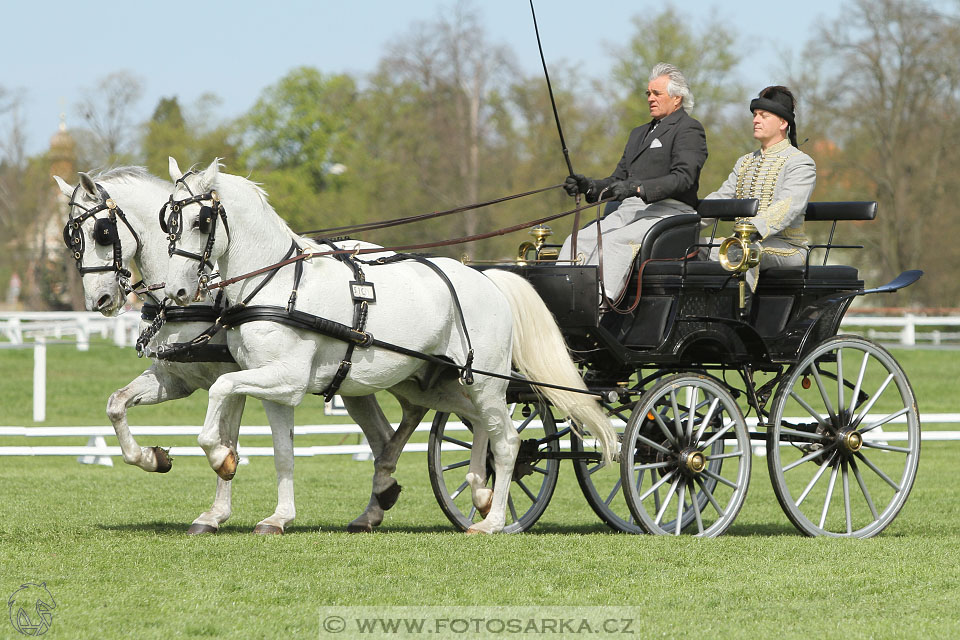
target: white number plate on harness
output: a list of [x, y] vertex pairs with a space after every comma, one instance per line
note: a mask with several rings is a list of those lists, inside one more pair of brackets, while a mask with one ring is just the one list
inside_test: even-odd
[[350, 284], [351, 292], [354, 300], [359, 301], [376, 302], [376, 297], [373, 283], [352, 281]]

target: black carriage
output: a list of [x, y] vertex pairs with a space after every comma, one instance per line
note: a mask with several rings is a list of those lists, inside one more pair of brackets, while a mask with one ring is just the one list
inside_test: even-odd
[[[702, 202], [699, 214], [679, 215], [659, 221], [645, 238], [623, 300], [612, 311], [599, 312], [597, 268], [541, 260], [549, 245], [529, 246], [532, 259], [496, 267], [510, 269], [529, 279], [554, 313], [590, 389], [598, 393], [622, 436], [619, 468], [601, 468], [600, 457], [589, 436], [564, 438], [572, 429], [528, 385], [511, 383], [508, 400], [516, 405], [522, 443], [511, 488], [507, 531], [522, 531], [539, 519], [552, 495], [562, 459], [571, 459], [583, 494], [600, 518], [615, 530], [640, 533], [715, 536], [726, 530], [740, 511], [748, 489], [753, 455], [764, 454], [775, 495], [790, 521], [806, 535], [871, 537], [890, 524], [908, 497], [917, 471], [920, 443], [919, 413], [905, 372], [884, 348], [860, 336], [837, 335], [841, 319], [856, 296], [898, 290], [919, 279], [921, 271], [906, 272], [885, 286], [866, 290], [855, 267], [826, 264], [830, 249], [855, 247], [833, 243], [837, 221], [872, 221], [877, 209], [873, 202], [809, 203], [805, 220], [833, 222], [827, 244], [812, 245], [807, 267], [764, 270], [753, 293], [744, 292], [742, 268], [751, 246], [746, 242], [728, 248], [725, 264], [693, 259], [703, 221], [747, 219], [756, 213], [756, 200]], [[463, 479], [472, 441], [470, 428], [439, 414], [434, 418], [429, 445], [430, 477], [439, 503], [452, 522], [465, 529], [477, 518]]]

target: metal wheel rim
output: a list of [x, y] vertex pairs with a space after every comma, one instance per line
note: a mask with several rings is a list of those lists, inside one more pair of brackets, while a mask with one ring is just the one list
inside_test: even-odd
[[[866, 538], [877, 535], [893, 521], [908, 497], [917, 473], [920, 447], [920, 423], [915, 398], [905, 373], [890, 353], [865, 338], [839, 336], [824, 341], [792, 368], [778, 390], [772, 410], [767, 449], [768, 467], [775, 494], [789, 520], [805, 535]], [[812, 421], [803, 426], [784, 423], [784, 418], [799, 417]], [[826, 423], [819, 433], [808, 433], [813, 421]], [[860, 434], [861, 446], [857, 449], [854, 433]], [[804, 376], [810, 381], [810, 389], [803, 389]], [[810, 390], [822, 397], [818, 404]], [[815, 444], [823, 447], [818, 455]], [[847, 381], [841, 387], [838, 378]]]
[[[721, 534], [732, 524], [743, 505], [749, 484], [751, 461], [750, 441], [743, 415], [729, 391], [715, 380], [706, 376], [681, 374], [661, 381], [643, 395], [627, 426], [621, 451], [621, 475], [627, 504], [635, 519], [647, 532], [658, 535], [678, 535], [686, 533], [700, 537], [713, 537]], [[699, 451], [702, 466], [693, 464]], [[687, 401], [694, 406], [693, 416], [687, 409]], [[647, 420], [648, 414], [660, 419]]]
[[[461, 530], [465, 530], [482, 518], [473, 505], [465, 477], [468, 470], [473, 438], [471, 431], [445, 432], [450, 414], [437, 412], [434, 417], [428, 444], [428, 470], [432, 488], [441, 510], [451, 522]], [[554, 492], [559, 474], [559, 459], [550, 459], [537, 462], [532, 474], [511, 483], [507, 506], [504, 533], [517, 533], [529, 529], [543, 514]], [[538, 434], [538, 439], [556, 434], [556, 425], [552, 414], [544, 404], [529, 404], [532, 410], [530, 416], [519, 420], [517, 427], [521, 440], [528, 439], [524, 434], [528, 427], [535, 429], [542, 416], [542, 433]], [[539, 450], [559, 451], [559, 439], [555, 439], [540, 445]], [[488, 487], [493, 487], [494, 475], [488, 462]]]

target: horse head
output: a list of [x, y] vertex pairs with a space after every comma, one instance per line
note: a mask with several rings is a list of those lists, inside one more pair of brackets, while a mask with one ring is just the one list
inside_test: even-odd
[[122, 307], [126, 296], [132, 289], [130, 285], [130, 264], [141, 248], [141, 241], [124, 212], [102, 186], [96, 183], [88, 174], [80, 172], [77, 186], [71, 186], [58, 176], [53, 176], [62, 193], [69, 198], [68, 218], [63, 231], [64, 242], [71, 254], [81, 275], [87, 309], [98, 311], [107, 316], [116, 315]]

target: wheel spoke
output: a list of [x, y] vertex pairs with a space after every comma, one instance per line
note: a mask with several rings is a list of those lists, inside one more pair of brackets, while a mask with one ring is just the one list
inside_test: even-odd
[[832, 466], [831, 474], [827, 492], [824, 503], [819, 524], [819, 528], [823, 528], [827, 517], [829, 508], [832, 498], [833, 491], [835, 486], [839, 464], [837, 463]]
[[733, 482], [721, 476], [714, 473], [705, 467], [702, 471], [702, 473], [713, 479], [726, 485], [734, 489], [737, 489], [737, 485]]
[[598, 463], [593, 467], [588, 469], [588, 474], [591, 475], [597, 471], [605, 467], [604, 466], [604, 465]]
[[865, 351], [863, 357], [851, 399], [849, 409], [849, 415], [853, 416], [855, 413], [856, 403], [859, 396], [868, 361], [870, 353]]
[[546, 469], [545, 469], [535, 466], [531, 467], [533, 471], [542, 475], [546, 475], [550, 472]]
[[519, 519], [514, 502], [512, 496], [512, 492], [508, 494], [508, 506], [512, 519], [513, 517], [513, 522], [517, 522]]
[[709, 461], [712, 460], [717, 460], [743, 456], [743, 450], [735, 450], [737, 451], [727, 453], [712, 455], [708, 455], [704, 458]]
[[654, 523], [659, 526], [662, 520], [663, 515], [667, 508], [682, 479], [678, 477], [672, 484], [666, 496], [664, 501], [656, 515]]
[[780, 431], [781, 435], [787, 435], [804, 438], [806, 439], [822, 441], [831, 439], [824, 435], [812, 432], [800, 431], [781, 427]]
[[634, 471], [640, 470], [653, 469], [658, 469], [667, 467], [675, 464], [675, 462], [671, 460], [668, 461], [636, 465], [633, 466]]
[[707, 487], [705, 482], [699, 476], [695, 476], [695, 480], [708, 499], [708, 500], [717, 512], [720, 518], [725, 517], [726, 513], [716, 500], [712, 493]]
[[710, 447], [717, 439], [723, 435], [733, 427], [735, 423], [732, 421], [727, 424], [719, 431], [714, 433], [710, 439], [704, 443], [698, 448], [705, 449]]
[[608, 506], [610, 505], [613, 499], [619, 492], [621, 488], [621, 480], [618, 478], [613, 488], [604, 503]]
[[829, 459], [825, 460], [794, 504], [798, 507], [805, 499], [816, 483], [823, 475], [827, 468], [829, 468], [836, 454], [834, 453]]
[[536, 502], [537, 500], [536, 495], [520, 480], [515, 480], [516, 483], [523, 491], [532, 502]]
[[679, 536], [681, 532], [683, 511], [685, 506], [686, 482], [681, 480], [679, 490], [679, 497], [675, 527], [675, 535]]
[[469, 443], [459, 440], [447, 435], [442, 435], [442, 441], [451, 443], [459, 446], [465, 449], [472, 450], [472, 443]]
[[720, 401], [719, 397], [715, 397], [710, 404], [710, 406], [707, 411], [696, 434], [692, 439], [691, 444], [694, 446], [699, 441], [709, 424], [712, 420], [717, 407], [718, 407]]
[[864, 481], [861, 475], [855, 460], [851, 458], [850, 461], [850, 467], [851, 467], [870, 510], [874, 519], [875, 520], [879, 519], [879, 515]]
[[[672, 455], [673, 453], [671, 450], [638, 433], [636, 436], [636, 440], [661, 452], [668, 455]], [[654, 413], [655, 416], [659, 414]], [[672, 438], [670, 441], [673, 442]]]
[[704, 532], [702, 517], [699, 504], [699, 500], [696, 494], [694, 481], [692, 480], [688, 480], [689, 490], [691, 496], [693, 508], [698, 529], [698, 533], [702, 535]]
[[813, 409], [803, 398], [798, 395], [795, 391], [791, 390], [790, 395], [810, 416], [817, 420], [818, 423], [824, 427], [829, 426], [822, 418], [819, 412]]
[[444, 472], [455, 469], [464, 467], [469, 465], [470, 461], [469, 459], [458, 462], [442, 467], [442, 471]]
[[877, 443], [873, 443], [868, 441], [864, 441], [862, 446], [870, 448], [882, 450], [886, 451], [903, 453], [907, 454], [911, 453], [911, 449], [907, 448], [881, 444]]
[[861, 433], [865, 433], [885, 424], [886, 424], [900, 416], [905, 415], [909, 412], [909, 408], [905, 407], [896, 412], [888, 415], [860, 430]]
[[678, 438], [682, 438], [683, 434], [683, 428], [681, 422], [681, 414], [676, 396], [676, 389], [672, 388], [670, 392], [670, 400], [673, 411], [673, 421], [676, 434]]
[[873, 471], [878, 475], [897, 492], [901, 490], [899, 485], [898, 485], [892, 480], [882, 471], [867, 458], [861, 451], [857, 451], [856, 456]]
[[454, 500], [468, 487], [468, 482], [464, 481], [455, 491], [451, 493], [451, 499]]
[[833, 423], [836, 424], [836, 413], [830, 401], [829, 397], [818, 369], [815, 363], [811, 363], [810, 369], [812, 373], [823, 401], [826, 409]]
[[824, 455], [836, 447], [836, 442], [820, 450], [814, 451], [786, 466], [781, 469], [784, 474], [788, 471], [819, 456]]
[[[677, 474], [677, 470], [674, 470], [663, 476], [657, 481], [644, 493], [638, 497], [641, 502], [647, 498], [652, 493], [656, 492], [660, 486], [669, 481], [673, 476]], [[659, 505], [659, 493], [657, 493], [655, 497], [655, 504]], [[651, 469], [651, 475], [654, 476], [655, 472]], [[659, 509], [659, 506], [655, 507]]]
[[697, 387], [688, 387], [688, 406], [692, 407], [688, 413], [687, 420], [687, 424], [685, 432], [686, 442], [690, 442], [693, 434], [697, 405], [698, 391]]
[[852, 534], [852, 520], [850, 500], [849, 477], [847, 465], [846, 461], [842, 461], [842, 485], [845, 513], [846, 532], [848, 535]]
[[869, 412], [885, 390], [894, 377], [894, 373], [890, 372], [879, 388], [862, 409], [856, 418], [851, 422], [854, 426], [858, 425]]
[[836, 353], [837, 359], [837, 376], [838, 396], [837, 407], [841, 412], [845, 404], [844, 397], [844, 384], [845, 380], [843, 375], [842, 354], [842, 348], [838, 348]]

